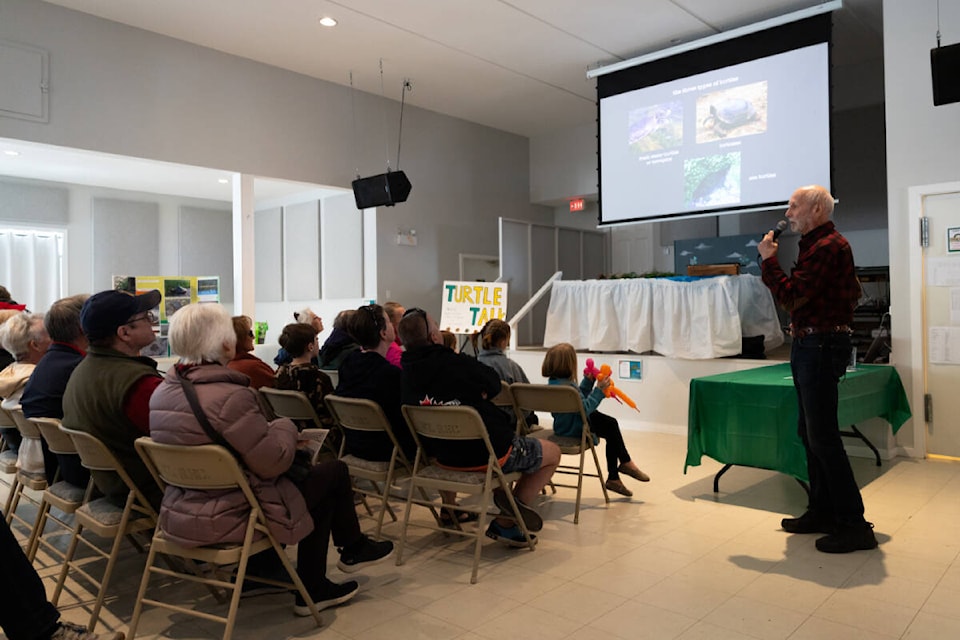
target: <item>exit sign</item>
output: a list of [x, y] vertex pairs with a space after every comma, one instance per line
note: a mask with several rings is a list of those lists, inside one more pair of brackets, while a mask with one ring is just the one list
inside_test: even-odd
[[583, 211], [585, 206], [585, 202], [583, 198], [578, 198], [576, 199], [570, 200], [569, 207], [569, 211], [574, 212]]

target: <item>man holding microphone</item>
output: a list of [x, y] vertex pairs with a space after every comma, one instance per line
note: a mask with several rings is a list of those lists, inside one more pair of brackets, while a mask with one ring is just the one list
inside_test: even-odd
[[816, 541], [816, 549], [828, 553], [845, 553], [876, 548], [877, 544], [872, 524], [865, 521], [863, 502], [842, 442], [837, 418], [839, 378], [844, 375], [851, 354], [850, 326], [861, 292], [849, 243], [836, 229], [831, 219], [835, 201], [823, 186], [807, 186], [797, 189], [792, 195], [785, 215], [792, 231], [801, 233], [798, 259], [789, 276], [782, 269], [777, 259], [778, 244], [773, 229], [766, 234], [758, 247], [761, 258], [762, 278], [779, 304], [790, 313], [792, 334], [791, 367], [799, 405], [798, 431], [806, 451], [810, 489], [809, 507], [801, 517], [782, 519], [782, 528], [789, 533], [827, 533]]

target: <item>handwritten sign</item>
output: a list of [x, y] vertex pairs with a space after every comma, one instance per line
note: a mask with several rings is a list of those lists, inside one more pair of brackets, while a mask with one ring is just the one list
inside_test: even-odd
[[444, 281], [442, 295], [440, 328], [454, 333], [469, 334], [480, 330], [489, 319], [506, 319], [507, 283]]

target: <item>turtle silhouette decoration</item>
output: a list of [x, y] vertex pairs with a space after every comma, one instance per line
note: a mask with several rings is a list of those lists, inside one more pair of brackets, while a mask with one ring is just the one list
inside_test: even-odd
[[702, 126], [713, 131], [718, 137], [725, 137], [733, 130], [755, 120], [759, 117], [757, 111], [750, 101], [740, 98], [727, 98], [709, 106], [710, 114], [702, 120]]

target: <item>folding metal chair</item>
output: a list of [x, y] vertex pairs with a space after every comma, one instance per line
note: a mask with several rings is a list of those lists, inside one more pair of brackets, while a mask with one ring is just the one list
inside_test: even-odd
[[[135, 443], [138, 452], [161, 487], [174, 486], [184, 489], [215, 492], [237, 489], [242, 491], [251, 508], [242, 543], [228, 543], [199, 547], [187, 547], [170, 540], [158, 526], [155, 530], [127, 636], [134, 639], [144, 604], [226, 624], [222, 640], [229, 640], [233, 632], [244, 579], [297, 590], [306, 602], [317, 625], [322, 627], [322, 619], [308, 592], [282, 547], [271, 533], [265, 515], [235, 457], [221, 445], [184, 446], [158, 443], [142, 436]], [[152, 574], [171, 576], [232, 592], [227, 616], [220, 616], [195, 610], [193, 606], [183, 606], [144, 597]], [[235, 579], [231, 581], [161, 568], [155, 564], [158, 554], [179, 557], [191, 562], [204, 562], [220, 566], [237, 564]], [[272, 547], [293, 582], [287, 583], [247, 575], [248, 560], [251, 556]]]
[[[578, 413], [584, 423], [580, 438], [573, 438], [557, 436], [552, 429], [543, 429], [536, 432], [533, 437], [548, 439], [559, 446], [562, 454], [579, 456], [579, 465], [559, 465], [555, 473], [577, 475], [577, 485], [552, 483], [556, 486], [577, 489], [574, 523], [578, 524], [581, 504], [583, 477], [598, 477], [606, 504], [610, 501], [606, 487], [600, 462], [579, 391], [571, 386], [563, 385], [544, 385], [515, 383], [510, 385], [516, 407], [521, 420], [527, 411], [539, 411], [555, 413]], [[595, 462], [596, 474], [584, 472], [586, 454], [589, 450]]]

